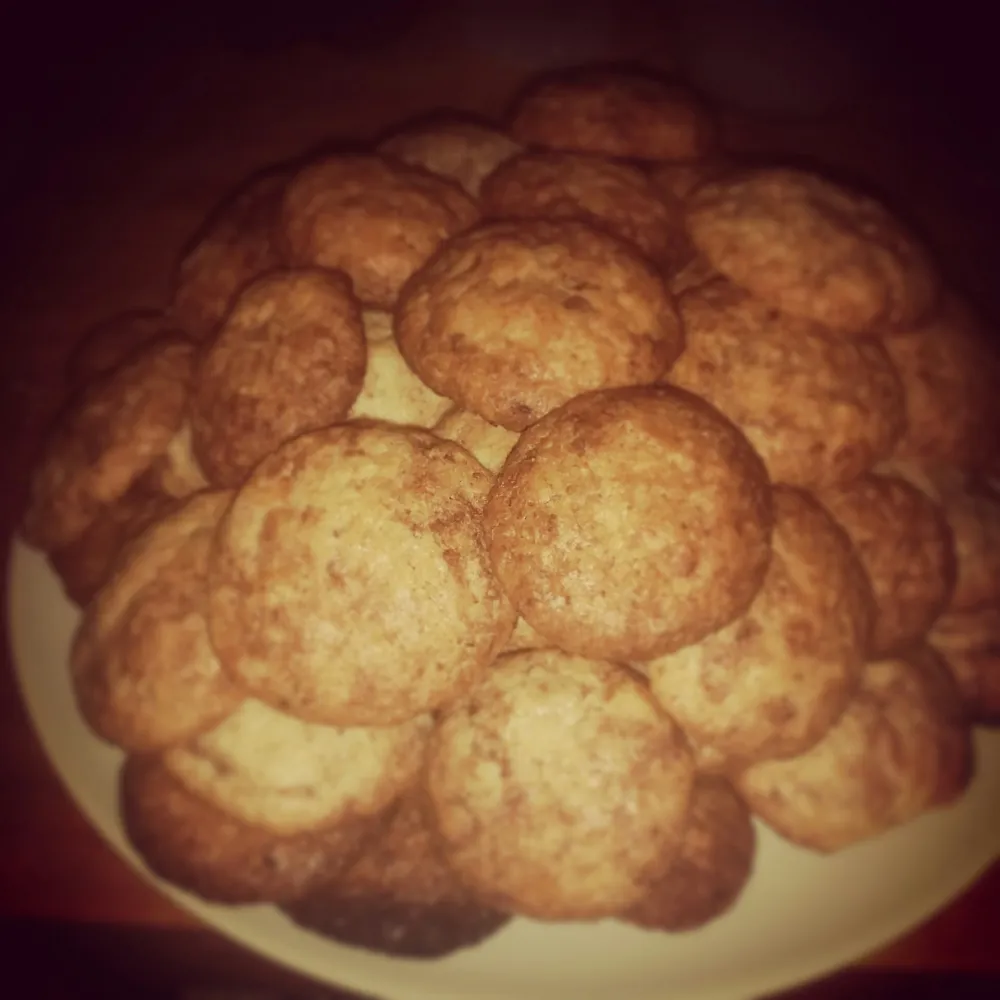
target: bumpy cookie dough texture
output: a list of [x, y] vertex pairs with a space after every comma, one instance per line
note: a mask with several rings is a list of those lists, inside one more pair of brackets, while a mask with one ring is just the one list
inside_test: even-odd
[[492, 574], [480, 520], [492, 477], [460, 446], [421, 430], [357, 421], [294, 439], [260, 464], [239, 494], [221, 526], [211, 582], [211, 632], [224, 666], [260, 697], [304, 718], [344, 725], [381, 725], [399, 722], [439, 706], [466, 690], [504, 644], [513, 628], [514, 613]]
[[194, 452], [192, 427], [189, 419], [185, 418], [160, 457], [154, 461], [142, 481], [147, 488], [170, 498], [183, 499], [209, 486], [208, 481]]
[[775, 521], [770, 564], [763, 585], [745, 615], [701, 641], [646, 664], [654, 696], [697, 745], [711, 747], [738, 767], [759, 759], [794, 756], [816, 743], [841, 714], [855, 693], [867, 655], [875, 613], [870, 584], [847, 535], [810, 495], [781, 486], [774, 491]]
[[426, 262], [443, 241], [473, 224], [479, 215], [477, 205], [457, 184], [405, 164], [375, 156], [335, 156], [307, 166], [290, 181], [283, 201], [282, 222], [285, 250], [291, 263], [344, 270], [350, 275], [357, 295], [366, 306], [391, 309], [405, 281]]
[[877, 609], [871, 653], [881, 656], [902, 649], [922, 637], [950, 600], [956, 577], [955, 551], [952, 534], [941, 508], [911, 484], [897, 477], [870, 474], [845, 487], [825, 490], [818, 494], [819, 500], [849, 536], [871, 581]]
[[934, 624], [928, 636], [928, 642], [941, 657], [959, 688], [967, 714], [973, 721], [997, 724], [1000, 719], [1000, 607], [986, 607], [973, 611], [949, 612], [941, 616]]
[[287, 907], [286, 912], [299, 924], [339, 941], [383, 953], [411, 957], [440, 957], [475, 944], [492, 935], [510, 919], [509, 915], [479, 902], [444, 861], [428, 816], [429, 808], [423, 788], [405, 794], [391, 810], [382, 828], [368, 840], [360, 857], [343, 872], [316, 886], [306, 896]]
[[901, 377], [906, 396], [908, 427], [895, 448], [896, 457], [934, 463], [941, 462], [976, 469], [988, 461], [1000, 432], [1000, 408], [997, 404], [1000, 370], [996, 352], [980, 319], [968, 305], [949, 293], [938, 312], [924, 323], [885, 340], [885, 346]]
[[680, 390], [657, 385], [583, 394], [528, 429], [514, 448], [490, 496], [485, 519], [491, 557], [501, 583], [522, 616], [552, 644], [573, 652], [627, 661], [655, 658], [699, 640], [745, 612], [763, 581], [770, 555], [772, 519], [771, 489], [763, 464], [741, 433], [707, 403]]
[[511, 130], [515, 138], [528, 145], [555, 149], [597, 153], [615, 157], [660, 160], [686, 160], [701, 157], [712, 144], [715, 130], [713, 121], [700, 101], [687, 88], [636, 74], [585, 70], [550, 78], [542, 81], [520, 99], [514, 110]]
[[718, 777], [698, 775], [695, 782], [680, 852], [663, 878], [654, 884], [643, 899], [624, 914], [625, 921], [647, 928], [675, 932], [693, 930], [717, 918], [730, 909], [739, 897], [752, 874], [756, 849], [756, 835], [747, 807], [726, 780]]
[[280, 206], [291, 170], [271, 170], [248, 180], [229, 198], [212, 213], [186, 249], [178, 265], [171, 313], [192, 337], [202, 341], [212, 336], [239, 290], [252, 280], [282, 263], [276, 240]]
[[840, 338], [815, 322], [785, 315], [722, 278], [686, 292], [679, 301], [687, 348], [668, 374], [668, 381], [705, 398], [736, 423], [761, 455], [773, 480], [813, 488], [852, 481], [888, 455], [905, 427], [903, 388], [883, 345], [871, 338]]
[[369, 418], [387, 421], [398, 424], [431, 427], [453, 406], [450, 400], [437, 394], [423, 383], [407, 364], [392, 338], [369, 344], [364, 384], [349, 413], [350, 418]]
[[443, 118], [407, 127], [383, 140], [378, 147], [378, 151], [457, 182], [473, 197], [478, 197], [483, 180], [504, 162], [521, 151], [521, 145], [500, 130], [459, 118]]
[[21, 531], [28, 542], [46, 551], [64, 548], [79, 539], [107, 505], [118, 500], [164, 451], [182, 422], [188, 398], [195, 349], [187, 340], [162, 337], [134, 354], [124, 365], [90, 383], [66, 410], [48, 438], [31, 477], [28, 504]]
[[428, 788], [447, 860], [463, 880], [487, 902], [541, 919], [587, 919], [616, 914], [642, 897], [652, 881], [664, 873], [680, 848], [694, 775], [693, 763], [680, 729], [659, 712], [641, 681], [622, 667], [547, 650], [513, 654], [500, 659], [466, 701], [444, 720], [430, 743]]
[[683, 348], [683, 336], [676, 310], [652, 264], [625, 243], [586, 224], [574, 221], [523, 220], [488, 224], [455, 239], [407, 286], [396, 312], [396, 333], [403, 356], [430, 387], [493, 423], [519, 431], [572, 397], [591, 389], [651, 382], [663, 374]]
[[490, 423], [472, 412], [458, 408], [451, 408], [437, 423], [434, 428], [435, 433], [441, 437], [457, 442], [467, 449], [488, 470], [495, 473], [499, 471], [519, 437], [518, 433]]
[[630, 241], [654, 260], [665, 261], [676, 257], [675, 246], [687, 239], [680, 210], [660, 197], [649, 178], [637, 167], [583, 154], [548, 152], [524, 153], [507, 161], [483, 183], [482, 201], [485, 215], [503, 218], [561, 218], [585, 221]]
[[926, 252], [880, 203], [810, 173], [788, 169], [759, 169], [740, 173], [702, 185], [687, 203], [687, 225], [696, 248], [716, 270], [757, 297], [783, 311], [824, 324], [843, 335], [881, 333], [913, 323], [930, 310], [938, 291], [938, 279]]
[[240, 295], [198, 367], [190, 407], [194, 452], [210, 481], [221, 486], [238, 486], [258, 461], [292, 436], [337, 422], [346, 416], [362, 388], [366, 366], [366, 346], [360, 309], [344, 274], [311, 270], [274, 272], [252, 283]]
[[737, 787], [754, 813], [788, 839], [821, 852], [833, 852], [875, 835], [957, 798], [967, 785], [972, 770], [972, 749], [968, 730], [956, 714], [954, 689], [933, 654], [921, 650], [908, 659], [874, 661], [866, 667], [859, 693], [838, 722], [814, 748], [793, 759], [762, 762], [749, 768], [737, 779]]
[[164, 765], [188, 790], [242, 821], [282, 836], [335, 826], [355, 818], [377, 816], [414, 781], [422, 766], [431, 720], [422, 716], [396, 726], [368, 727], [337, 727], [308, 723], [271, 708], [254, 699], [248, 699], [218, 725], [184, 745], [171, 748], [163, 754]]
[[164, 765], [159, 756], [141, 755], [127, 758], [121, 774], [120, 805], [123, 822], [130, 841], [155, 874], [213, 901], [234, 904], [265, 902], [288, 902], [304, 894], [315, 882], [355, 859], [372, 829], [372, 820], [355, 819], [325, 830], [282, 836], [243, 822], [190, 791]]

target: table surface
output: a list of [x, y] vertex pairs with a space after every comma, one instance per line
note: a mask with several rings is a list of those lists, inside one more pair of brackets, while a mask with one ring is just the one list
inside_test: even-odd
[[[303, 42], [278, 48], [189, 43], [131, 59], [126, 87], [101, 84], [85, 95], [93, 112], [84, 124], [70, 112], [33, 132], [31, 168], [15, 178], [21, 191], [6, 226], [6, 291], [0, 302], [4, 349], [0, 424], [7, 432], [7, 470], [0, 505], [0, 526], [8, 538], [18, 516], [26, 469], [40, 430], [58, 398], [61, 367], [74, 340], [89, 325], [124, 308], [161, 305], [166, 299], [172, 261], [207, 209], [242, 176], [265, 164], [290, 157], [331, 136], [364, 139], [429, 107], [450, 105], [494, 116], [501, 114], [510, 95], [529, 74], [552, 63], [551, 51], [491, 50], [465, 35], [455, 19], [424, 17], [377, 42], [353, 49]], [[74, 807], [44, 757], [19, 700], [9, 663], [0, 670], [0, 799], [7, 811], [0, 829], [0, 918], [45, 918], [91, 924], [189, 930], [197, 924], [138, 878], [107, 848]], [[736, 149], [771, 155], [807, 155], [891, 189], [935, 242], [952, 269], [973, 289], [989, 289], [982, 248], [990, 237], [979, 205], [994, 175], [983, 166], [926, 143], [919, 119], [885, 87], [825, 122], [762, 122], [733, 113], [724, 115], [726, 141]], [[1000, 869], [996, 867], [959, 900], [913, 933], [866, 960], [876, 967], [1000, 972]], [[632, 57], [661, 67], [668, 61], [646, 26], [625, 20], [601, 40], [603, 58]]]

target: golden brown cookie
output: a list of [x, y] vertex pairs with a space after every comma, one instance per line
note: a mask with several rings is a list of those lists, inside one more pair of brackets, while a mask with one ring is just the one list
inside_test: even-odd
[[895, 448], [895, 457], [978, 469], [987, 463], [1000, 431], [1000, 409], [996, 403], [1000, 386], [1000, 367], [987, 330], [972, 308], [952, 293], [947, 293], [938, 311], [924, 323], [885, 340], [885, 346], [900, 375], [906, 394], [908, 426]]
[[745, 612], [763, 581], [769, 559], [772, 518], [771, 490], [764, 466], [742, 434], [709, 404], [683, 391], [662, 385], [591, 392], [568, 402], [522, 434], [498, 478], [487, 505], [485, 521], [491, 557], [500, 582], [522, 616], [551, 643], [572, 652], [626, 661], [651, 659], [700, 640]]
[[687, 291], [678, 301], [685, 333], [686, 349], [669, 373], [667, 380], [708, 400], [742, 429], [763, 459], [773, 480], [809, 488], [851, 482], [889, 454], [905, 426], [903, 387], [882, 344], [870, 338], [841, 338], [818, 324], [782, 313], [722, 278]]
[[248, 285], [240, 294], [198, 366], [191, 399], [190, 416], [194, 452], [207, 477], [218, 486], [238, 486], [257, 462], [289, 438], [345, 418], [363, 386], [367, 351], [360, 308], [343, 273], [310, 270], [273, 272]]
[[190, 791], [244, 822], [282, 836], [338, 825], [353, 818], [376, 816], [414, 781], [423, 766], [424, 752], [431, 724], [429, 716], [421, 716], [395, 726], [363, 727], [337, 727], [306, 722], [249, 698], [213, 728], [183, 745], [171, 747], [162, 754], [164, 766]]
[[374, 344], [393, 337], [393, 318], [392, 313], [382, 310], [372, 310], [364, 309], [362, 313], [362, 320], [367, 344]]
[[735, 783], [754, 813], [788, 839], [821, 852], [833, 852], [880, 833], [958, 797], [967, 786], [972, 770], [972, 746], [968, 727], [954, 715], [954, 692], [927, 650], [921, 650], [908, 658], [872, 662], [866, 667], [858, 695], [831, 730], [811, 750], [795, 758], [758, 763], [745, 771]]
[[956, 573], [954, 542], [942, 509], [914, 486], [897, 477], [870, 474], [844, 487], [826, 489], [816, 495], [822, 504], [848, 534], [871, 581], [877, 609], [871, 652], [872, 656], [883, 656], [902, 649], [922, 637], [948, 603], [954, 588]]
[[696, 248], [716, 270], [763, 301], [787, 313], [824, 324], [843, 335], [866, 335], [908, 326], [929, 312], [938, 291], [937, 275], [925, 250], [881, 204], [866, 196], [845, 189], [817, 175], [798, 170], [777, 168], [748, 170], [703, 184], [687, 203], [687, 225]]
[[504, 644], [513, 628], [514, 613], [492, 574], [480, 519], [492, 478], [462, 447], [418, 429], [355, 421], [289, 441], [255, 469], [221, 525], [211, 581], [211, 636], [225, 667], [257, 696], [306, 719], [341, 725], [387, 725], [436, 708], [466, 690]]
[[133, 354], [162, 336], [176, 338], [185, 336], [173, 318], [157, 310], [134, 310], [123, 313], [96, 325], [85, 333], [70, 356], [67, 365], [67, 378], [72, 387], [79, 389], [98, 377], [114, 370]]
[[682, 349], [683, 336], [674, 305], [653, 266], [627, 243], [577, 221], [522, 220], [487, 224], [452, 240], [406, 287], [396, 312], [396, 336], [405, 359], [430, 387], [493, 423], [520, 431], [572, 397], [591, 389], [650, 382], [663, 375]]
[[939, 654], [958, 686], [968, 715], [974, 722], [995, 724], [1000, 721], [1000, 608], [993, 606], [970, 611], [949, 611], [937, 619], [928, 635], [928, 643]]
[[479, 215], [475, 202], [456, 184], [422, 170], [376, 156], [334, 156], [306, 166], [289, 182], [282, 209], [282, 230], [287, 257], [294, 264], [340, 269], [350, 274], [356, 295], [367, 306], [384, 309], [392, 308], [405, 281], [425, 263], [443, 241], [473, 224]]
[[478, 943], [497, 932], [510, 919], [509, 915], [481, 903], [457, 878], [441, 856], [437, 836], [429, 820], [423, 788], [404, 794], [379, 830], [368, 840], [360, 857], [345, 870], [311, 889], [305, 896], [284, 908], [290, 917], [300, 925], [338, 941], [392, 955], [427, 958], [443, 956]]
[[216, 526], [232, 496], [225, 492], [204, 492], [190, 499], [174, 512], [152, 525], [123, 550], [108, 580], [88, 607], [74, 638], [69, 661], [78, 708], [89, 725], [101, 737], [131, 752], [150, 753], [186, 740], [214, 726], [232, 712], [245, 696], [222, 670], [209, 640], [206, 619], [206, 576], [209, 551]]
[[676, 244], [687, 241], [681, 211], [661, 197], [646, 174], [634, 166], [584, 154], [552, 152], [528, 152], [510, 159], [487, 178], [482, 187], [482, 202], [485, 215], [500, 218], [524, 218], [579, 219], [629, 241], [657, 262], [676, 259]]
[[247, 180], [212, 213], [183, 252], [175, 277], [171, 314], [191, 336], [199, 340], [206, 340], [214, 334], [240, 289], [267, 271], [283, 264], [276, 243], [280, 205], [291, 171], [286, 168], [266, 171]]
[[687, 160], [701, 156], [714, 140], [715, 126], [706, 108], [688, 88], [636, 73], [586, 69], [543, 79], [518, 101], [513, 113], [511, 130], [514, 138], [531, 146], [596, 153], [617, 157], [659, 160]]
[[738, 767], [757, 760], [797, 755], [816, 743], [837, 719], [855, 693], [870, 644], [875, 608], [870, 583], [847, 535], [808, 493], [786, 487], [777, 487], [773, 497], [775, 519], [770, 563], [764, 582], [746, 613], [703, 640], [645, 664], [654, 696], [698, 747], [709, 747]]
[[438, 436], [457, 442], [467, 449], [488, 470], [495, 473], [499, 471], [519, 437], [518, 433], [490, 423], [477, 415], [466, 410], [453, 407], [443, 416], [434, 427], [434, 431]]
[[652, 886], [642, 900], [624, 913], [624, 921], [646, 928], [674, 932], [692, 930], [718, 918], [732, 907], [744, 889], [752, 873], [756, 851], [756, 837], [749, 810], [727, 781], [718, 777], [699, 775], [695, 781], [680, 852], [663, 877]]
[[422, 382], [404, 360], [394, 339], [389, 339], [369, 343], [366, 370], [362, 389], [349, 411], [349, 418], [371, 418], [403, 425], [431, 427], [453, 406], [450, 400], [437, 394]]
[[389, 136], [377, 145], [378, 152], [458, 182], [471, 196], [478, 197], [483, 180], [504, 162], [521, 151], [521, 146], [505, 133], [474, 121], [456, 117], [440, 117], [405, 127]]
[[657, 709], [642, 682], [623, 667], [544, 649], [501, 657], [466, 701], [445, 718], [430, 743], [427, 786], [448, 863], [485, 902], [541, 919], [591, 919], [615, 914], [642, 898], [651, 882], [661, 876], [679, 851], [694, 777], [693, 763], [681, 731]]
[[118, 500], [164, 451], [182, 423], [189, 393], [194, 353], [193, 345], [184, 339], [163, 337], [147, 345], [117, 369], [92, 381], [70, 404], [51, 431], [31, 476], [29, 499], [21, 530], [28, 543], [49, 552], [73, 544], [86, 532], [106, 506]]
[[325, 830], [282, 836], [240, 821], [187, 789], [156, 756], [127, 757], [120, 779], [120, 810], [130, 842], [155, 874], [207, 899], [225, 903], [288, 902], [306, 893], [315, 882], [353, 861], [372, 832], [373, 820], [357, 817]]

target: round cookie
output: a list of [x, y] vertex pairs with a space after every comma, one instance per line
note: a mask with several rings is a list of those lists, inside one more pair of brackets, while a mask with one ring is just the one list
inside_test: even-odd
[[490, 423], [473, 413], [459, 408], [452, 408], [443, 416], [434, 427], [434, 431], [438, 436], [457, 442], [467, 449], [485, 468], [494, 473], [499, 472], [518, 439], [519, 435], [515, 432]]
[[244, 182], [235, 193], [214, 210], [184, 251], [176, 271], [171, 313], [191, 336], [199, 340], [206, 340], [212, 336], [241, 288], [267, 271], [282, 265], [276, 241], [280, 207], [291, 170], [284, 168], [261, 173]]
[[360, 310], [344, 274], [312, 270], [272, 272], [245, 287], [199, 363], [189, 408], [194, 452], [210, 481], [219, 486], [238, 486], [257, 463], [288, 438], [344, 419], [364, 385], [367, 351]]
[[393, 306], [405, 281], [426, 262], [443, 241], [473, 224], [479, 215], [477, 205], [458, 185], [419, 169], [378, 156], [334, 156], [306, 166], [289, 182], [282, 208], [282, 232], [288, 259], [295, 265], [311, 265], [342, 270], [350, 274], [356, 295], [367, 306], [388, 310]]
[[368, 418], [388, 421], [396, 424], [431, 427], [452, 407], [451, 401], [428, 388], [410, 368], [403, 358], [395, 341], [391, 338], [369, 343], [366, 369], [363, 386], [349, 413], [350, 418]]
[[483, 182], [481, 194], [484, 214], [498, 218], [535, 218], [576, 219], [593, 224], [631, 242], [655, 261], [668, 261], [677, 258], [676, 246], [687, 241], [680, 209], [661, 198], [648, 177], [635, 166], [581, 154], [552, 152], [528, 152], [508, 160]]
[[885, 339], [885, 347], [899, 373], [905, 390], [908, 424], [894, 451], [895, 457], [930, 463], [942, 463], [975, 469], [984, 467], [989, 461], [1000, 427], [1000, 411], [996, 402], [1000, 373], [996, 353], [981, 320], [968, 305], [953, 294], [947, 293], [939, 311], [920, 326]]
[[903, 388], [883, 345], [871, 338], [841, 338], [814, 322], [783, 314], [722, 278], [687, 291], [678, 301], [687, 347], [670, 372], [667, 380], [706, 399], [741, 428], [764, 461], [772, 480], [809, 488], [851, 482], [889, 454], [905, 427]]
[[623, 914], [624, 921], [649, 929], [676, 932], [693, 930], [719, 917], [732, 907], [744, 889], [752, 873], [756, 851], [756, 835], [748, 808], [725, 779], [700, 774], [695, 781], [680, 852], [663, 877], [651, 887], [643, 899]]
[[834, 852], [871, 837], [957, 798], [968, 784], [972, 770], [972, 745], [968, 729], [957, 715], [955, 689], [935, 656], [925, 649], [899, 659], [878, 661], [867, 664], [859, 693], [840, 719], [814, 747], [799, 757], [755, 763], [738, 777], [735, 785], [754, 813], [787, 839], [820, 852]]
[[485, 940], [508, 922], [511, 916], [479, 902], [470, 891], [463, 886], [441, 856], [436, 834], [429, 820], [424, 790], [420, 788], [404, 794], [376, 834], [368, 840], [359, 858], [343, 871], [311, 889], [304, 897], [285, 907], [286, 913], [301, 926], [341, 942], [390, 955], [425, 958], [442, 957]]
[[714, 140], [715, 125], [701, 101], [688, 88], [639, 74], [588, 69], [544, 78], [519, 100], [513, 111], [511, 129], [514, 138], [530, 146], [595, 153], [616, 157], [658, 160], [687, 160], [701, 157]]
[[403, 128], [383, 140], [377, 147], [378, 152], [398, 159], [412, 166], [421, 167], [433, 173], [456, 181], [473, 197], [478, 197], [483, 180], [504, 162], [521, 151], [521, 146], [506, 134], [496, 129], [462, 118], [442, 117]]
[[183, 499], [201, 490], [208, 488], [209, 484], [194, 452], [192, 427], [189, 419], [185, 419], [171, 439], [162, 455], [155, 460], [143, 478], [143, 484], [169, 498]]
[[921, 638], [948, 604], [957, 578], [953, 537], [941, 508], [910, 483], [897, 477], [870, 474], [844, 487], [826, 489], [816, 495], [822, 504], [848, 534], [871, 581], [877, 609], [870, 654], [883, 657]]
[[88, 384], [96, 378], [114, 370], [123, 364], [130, 356], [160, 337], [178, 338], [185, 336], [172, 318], [156, 310], [132, 310], [103, 321], [85, 332], [67, 361], [67, 378], [71, 386], [78, 389]]
[[927, 639], [932, 648], [939, 654], [958, 686], [968, 715], [975, 722], [993, 724], [1000, 722], [1000, 608], [993, 606], [971, 611], [950, 611], [938, 618], [929, 632]]
[[71, 677], [80, 714], [99, 736], [131, 752], [153, 752], [188, 739], [222, 721], [243, 699], [243, 693], [223, 672], [209, 640], [205, 616], [207, 564], [213, 533], [232, 496], [224, 492], [205, 492], [190, 499], [177, 510], [151, 526], [124, 549], [106, 583], [89, 606], [74, 637], [70, 658]]
[[683, 336], [676, 310], [652, 264], [625, 242], [578, 221], [525, 220], [489, 223], [454, 239], [407, 285], [396, 311], [396, 337], [407, 362], [431, 388], [494, 424], [520, 431], [580, 392], [598, 388], [647, 383], [661, 377], [682, 350]]
[[523, 433], [497, 480], [486, 509], [485, 524], [492, 562], [502, 585], [521, 615], [549, 642], [571, 652], [625, 661], [652, 659], [698, 641], [745, 612], [762, 583], [769, 562], [772, 521], [771, 488], [763, 464], [741, 433], [709, 404], [681, 390], [661, 385], [588, 393], [570, 401]]
[[145, 755], [126, 758], [120, 778], [120, 810], [128, 838], [154, 874], [212, 901], [233, 904], [288, 902], [306, 893], [315, 882], [350, 863], [362, 849], [374, 823], [369, 819], [352, 819], [329, 829], [279, 837], [267, 830], [240, 821], [188, 790], [164, 765], [160, 757]]
[[695, 247], [717, 271], [758, 298], [784, 312], [825, 325], [843, 335], [867, 335], [904, 327], [920, 319], [934, 305], [939, 279], [925, 250], [878, 201], [845, 189], [817, 175], [794, 169], [775, 168], [748, 170], [703, 184], [687, 202], [687, 226]]
[[181, 424], [188, 398], [194, 358], [194, 346], [184, 339], [163, 337], [134, 353], [122, 366], [90, 383], [72, 402], [51, 431], [31, 476], [28, 504], [20, 530], [29, 543], [47, 552], [65, 547], [78, 540], [108, 505], [119, 499], [165, 450]]
[[875, 615], [874, 600], [866, 574], [846, 534], [809, 494], [786, 487], [776, 487], [773, 497], [775, 519], [770, 562], [765, 581], [745, 614], [699, 642], [645, 664], [654, 696], [699, 749], [706, 746], [737, 768], [761, 759], [795, 756], [816, 743], [841, 714], [854, 694], [867, 656]]
[[221, 525], [211, 579], [210, 633], [225, 667], [260, 698], [306, 719], [340, 725], [389, 725], [431, 710], [464, 692], [503, 646], [513, 629], [514, 613], [493, 576], [482, 532], [481, 515], [492, 478], [465, 450], [426, 431], [355, 421], [291, 440], [255, 468]]
[[446, 859], [463, 881], [487, 903], [544, 920], [592, 919], [615, 914], [642, 898], [651, 882], [662, 875], [679, 851], [694, 777], [693, 763], [681, 731], [658, 711], [641, 681], [623, 667], [544, 649], [501, 657], [466, 701], [443, 720], [430, 743], [427, 785]]
[[362, 321], [366, 340], [369, 345], [393, 338], [393, 318], [392, 313], [382, 310], [374, 310], [364, 309], [362, 313]]

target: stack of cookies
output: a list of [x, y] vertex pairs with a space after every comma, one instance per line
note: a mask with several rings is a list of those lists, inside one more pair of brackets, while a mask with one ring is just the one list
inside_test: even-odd
[[129, 838], [155, 873], [212, 901], [280, 904], [295, 922], [342, 941], [399, 955], [441, 955], [487, 938], [515, 914], [553, 921], [616, 918], [657, 931], [694, 929], [729, 909], [752, 875], [755, 817], [795, 843], [822, 852], [840, 850], [957, 799], [973, 775], [972, 726], [1000, 717], [1000, 499], [994, 491], [997, 360], [975, 311], [942, 283], [924, 246], [880, 202], [802, 169], [745, 167], [720, 151], [710, 112], [684, 87], [643, 76], [586, 69], [540, 81], [517, 101], [506, 128], [440, 115], [396, 130], [374, 149], [279, 166], [252, 178], [209, 218], [178, 264], [172, 302], [160, 312], [124, 314], [86, 335], [70, 361], [70, 397], [35, 468], [23, 536], [45, 552], [82, 613], [69, 664], [80, 711], [97, 735], [125, 750], [120, 809]]

